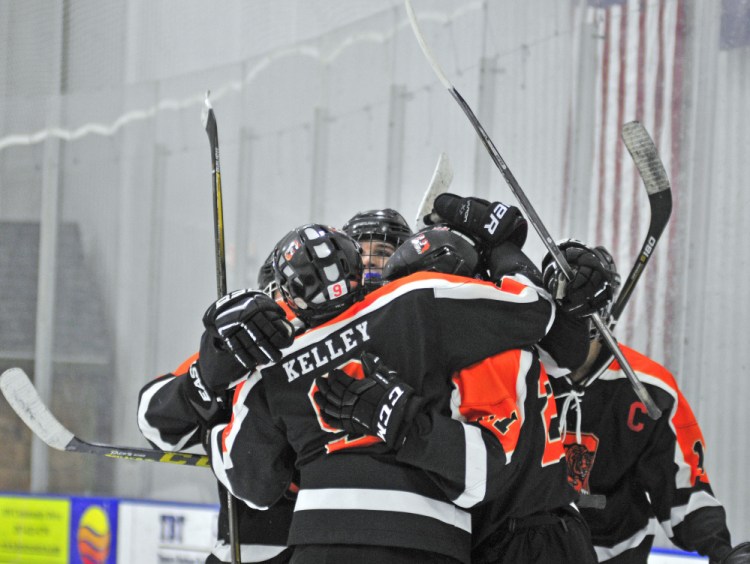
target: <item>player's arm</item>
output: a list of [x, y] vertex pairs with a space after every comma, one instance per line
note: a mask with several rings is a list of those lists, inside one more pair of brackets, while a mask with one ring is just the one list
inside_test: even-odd
[[173, 372], [160, 376], [149, 382], [141, 389], [139, 396], [137, 421], [140, 431], [153, 447], [168, 451], [173, 451], [188, 448], [201, 442], [200, 421], [188, 400], [185, 391], [189, 383], [187, 373], [197, 358], [197, 353], [184, 362]]
[[532, 352], [515, 350], [503, 353], [464, 370], [455, 376], [449, 416], [446, 409], [430, 405], [378, 359], [369, 353], [363, 354], [362, 361], [365, 378], [356, 380], [339, 370], [317, 379], [318, 393], [314, 396], [325, 422], [354, 435], [361, 434], [377, 436], [395, 451], [397, 460], [423, 469], [458, 506], [471, 507], [487, 499], [494, 487], [503, 487], [506, 464], [510, 459], [518, 439], [523, 415], [516, 402], [516, 378], [524, 379], [529, 370], [539, 370], [539, 364]]
[[212, 467], [217, 478], [236, 497], [242, 500], [254, 509], [267, 509], [287, 493], [293, 480], [295, 453], [287, 441], [284, 431], [277, 427], [271, 415], [264, 387], [259, 372], [255, 372], [235, 388], [231, 421], [227, 424], [216, 425], [211, 429], [209, 440]]
[[648, 447], [638, 461], [637, 470], [639, 482], [643, 484], [648, 492], [656, 516], [673, 542], [682, 549], [697, 552], [717, 561], [731, 551], [730, 534], [726, 524], [726, 513], [720, 502], [714, 497], [704, 465], [705, 443], [702, 433], [690, 407], [671, 376], [665, 371], [666, 388], [675, 399], [674, 409], [665, 412], [653, 431]]
[[397, 454], [397, 460], [422, 468], [456, 504], [468, 507], [498, 495], [508, 484], [508, 466], [519, 445], [519, 439], [528, 416], [520, 405], [519, 393], [536, 396], [536, 390], [526, 390], [527, 382], [539, 382], [541, 368], [537, 356], [529, 350], [514, 349], [490, 357], [458, 372], [452, 377], [453, 391], [450, 402], [450, 417], [442, 410], [425, 410], [417, 417]]

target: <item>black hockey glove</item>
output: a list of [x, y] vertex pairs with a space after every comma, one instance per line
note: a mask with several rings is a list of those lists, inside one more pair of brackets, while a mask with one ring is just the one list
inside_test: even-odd
[[318, 390], [313, 397], [320, 410], [322, 418], [327, 424], [353, 434], [373, 435], [379, 437], [390, 447], [397, 450], [403, 443], [406, 433], [424, 401], [415, 395], [413, 389], [398, 378], [397, 374], [389, 369], [376, 357], [369, 353], [363, 353], [361, 358], [364, 374], [364, 379], [355, 379], [338, 369], [331, 371], [327, 377], [319, 376], [316, 380]]
[[187, 374], [182, 377], [182, 389], [185, 398], [189, 404], [195, 411], [202, 425], [209, 428], [218, 423], [227, 421], [229, 416], [229, 407], [220, 396], [209, 389], [201, 376], [198, 360], [191, 365]]
[[743, 542], [735, 547], [726, 555], [720, 560], [716, 561], [712, 559], [711, 562], [718, 562], [718, 564], [750, 564], [750, 542]]
[[508, 206], [500, 202], [491, 203], [486, 200], [474, 197], [461, 197], [447, 192], [438, 196], [434, 203], [432, 213], [424, 218], [425, 224], [445, 223], [479, 239], [479, 241], [491, 247], [497, 246], [506, 241], [511, 241], [521, 248], [525, 242], [528, 231], [528, 223], [516, 206]]
[[577, 317], [582, 317], [592, 315], [609, 305], [613, 298], [613, 273], [608, 266], [606, 259], [599, 247], [591, 248], [576, 240], [569, 239], [559, 244], [559, 248], [574, 273], [569, 282], [549, 252], [545, 257], [542, 263], [544, 285], [563, 311]]
[[294, 330], [292, 324], [286, 320], [285, 312], [272, 298], [259, 291], [246, 289], [233, 292], [223, 297], [209, 307], [202, 320], [208, 334], [220, 342], [220, 348], [233, 354], [239, 364], [246, 370], [250, 370], [261, 364], [279, 360], [282, 356], [280, 350], [291, 345], [294, 339]]

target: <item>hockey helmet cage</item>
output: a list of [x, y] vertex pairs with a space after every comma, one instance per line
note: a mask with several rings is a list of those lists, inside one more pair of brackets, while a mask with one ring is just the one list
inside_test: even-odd
[[272, 250], [260, 268], [258, 274], [257, 283], [260, 290], [270, 297], [275, 298], [274, 294], [278, 291], [278, 284], [276, 283], [273, 265], [274, 251]]
[[291, 231], [279, 242], [274, 252], [273, 267], [276, 281], [285, 301], [295, 315], [310, 326], [318, 325], [334, 317], [362, 298], [363, 292], [362, 278], [363, 266], [359, 245], [350, 237], [335, 228], [316, 224], [306, 224]]
[[350, 236], [359, 242], [362, 249], [364, 268], [364, 279], [365, 291], [371, 291], [383, 285], [384, 281], [382, 274], [386, 262], [393, 253], [412, 233], [408, 224], [401, 214], [390, 208], [376, 210], [371, 210], [357, 213], [344, 224], [343, 229]]
[[432, 271], [469, 277], [473, 277], [478, 273], [480, 265], [480, 255], [475, 243], [472, 239], [460, 232], [444, 224], [439, 224], [430, 226], [407, 239], [396, 251], [387, 262], [383, 275], [388, 282], [419, 271]]
[[401, 214], [395, 210], [386, 207], [386, 209], [372, 210], [357, 213], [344, 224], [343, 229], [345, 233], [359, 242], [362, 238], [383, 240], [392, 244], [396, 247], [400, 246], [412, 233], [411, 229]]

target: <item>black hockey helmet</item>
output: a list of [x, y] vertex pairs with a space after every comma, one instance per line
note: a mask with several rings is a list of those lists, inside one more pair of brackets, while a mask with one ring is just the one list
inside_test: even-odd
[[[605, 266], [607, 271], [610, 284], [612, 288], [612, 300], [604, 307], [599, 310], [599, 315], [605, 326], [611, 325], [611, 311], [619, 291], [621, 284], [621, 277], [617, 270], [615, 262], [610, 252], [603, 246], [596, 246], [591, 250]], [[601, 336], [596, 326], [589, 319], [589, 336], [590, 340], [599, 340]]]
[[335, 228], [316, 224], [306, 224], [291, 231], [280, 241], [274, 251], [273, 266], [276, 281], [286, 302], [296, 316], [311, 326], [320, 324], [344, 311], [363, 296], [362, 274], [363, 266], [359, 245], [350, 237]]
[[343, 226], [344, 232], [359, 242], [372, 239], [387, 241], [397, 247], [401, 245], [412, 233], [411, 229], [401, 214], [395, 210], [387, 208], [360, 212], [350, 218]]
[[279, 288], [275, 278], [273, 267], [274, 250], [272, 250], [260, 268], [258, 274], [257, 282], [258, 288], [270, 297], [275, 298], [274, 294], [279, 290]]
[[444, 224], [437, 224], [429, 227], [415, 234], [404, 242], [389, 259], [383, 271], [383, 276], [388, 282], [419, 271], [430, 271], [472, 277], [478, 273], [480, 266], [480, 256], [475, 243], [472, 239], [460, 232]]
[[359, 242], [362, 248], [364, 268], [364, 284], [367, 291], [377, 288], [383, 284], [382, 270], [387, 260], [393, 253], [412, 233], [408, 224], [401, 214], [390, 208], [371, 210], [357, 213], [344, 224], [343, 228], [346, 233]]

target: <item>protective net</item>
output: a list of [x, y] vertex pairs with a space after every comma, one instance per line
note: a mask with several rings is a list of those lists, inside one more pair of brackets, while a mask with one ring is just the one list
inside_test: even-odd
[[[256, 284], [258, 270], [275, 242], [293, 226], [312, 221], [340, 226], [357, 211], [391, 206], [412, 221], [440, 152], [447, 152], [455, 169], [453, 192], [516, 203], [464, 115], [436, 78], [419, 49], [401, 1], [340, 0], [240, 2], [122, 1], [0, 2], [0, 37], [7, 48], [0, 62], [0, 364], [23, 367], [34, 374], [54, 412], [83, 438], [144, 446], [134, 418], [139, 388], [149, 379], [172, 369], [198, 348], [203, 311], [216, 297], [210, 154], [200, 118], [207, 89], [218, 120], [229, 290]], [[746, 291], [738, 294], [710, 279], [686, 281], [694, 260], [706, 271], [728, 267], [710, 245], [719, 245], [736, 259], [727, 278], [746, 279], [748, 254], [735, 226], [749, 203], [740, 183], [746, 171], [748, 71], [746, 11], [730, 2], [697, 5], [679, 0], [413, 2], [424, 34], [447, 76], [472, 107], [555, 239], [573, 236], [610, 249], [624, 278], [640, 246], [649, 221], [647, 198], [619, 135], [622, 124], [638, 118], [654, 136], [676, 193], [675, 214], [619, 327], [623, 339], [681, 372], [685, 390], [700, 393], [699, 376], [713, 361], [691, 347], [741, 347], [739, 326], [750, 312]], [[25, 468], [9, 465], [0, 489], [27, 488], [32, 475], [49, 491], [91, 490], [128, 495], [197, 498], [215, 495], [208, 475], [200, 492], [174, 475], [182, 470], [117, 465], [80, 456], [24, 450]], [[705, 329], [698, 329], [704, 293], [719, 293], [733, 304]], [[525, 250], [540, 262], [545, 248], [531, 233]], [[1, 411], [2, 425], [18, 433], [25, 432], [8, 410]], [[707, 196], [705, 186], [722, 186], [721, 194]], [[732, 373], [730, 367], [710, 366], [713, 373]], [[749, 491], [726, 477], [726, 487]], [[686, 303], [699, 304], [699, 312], [686, 311]]]

